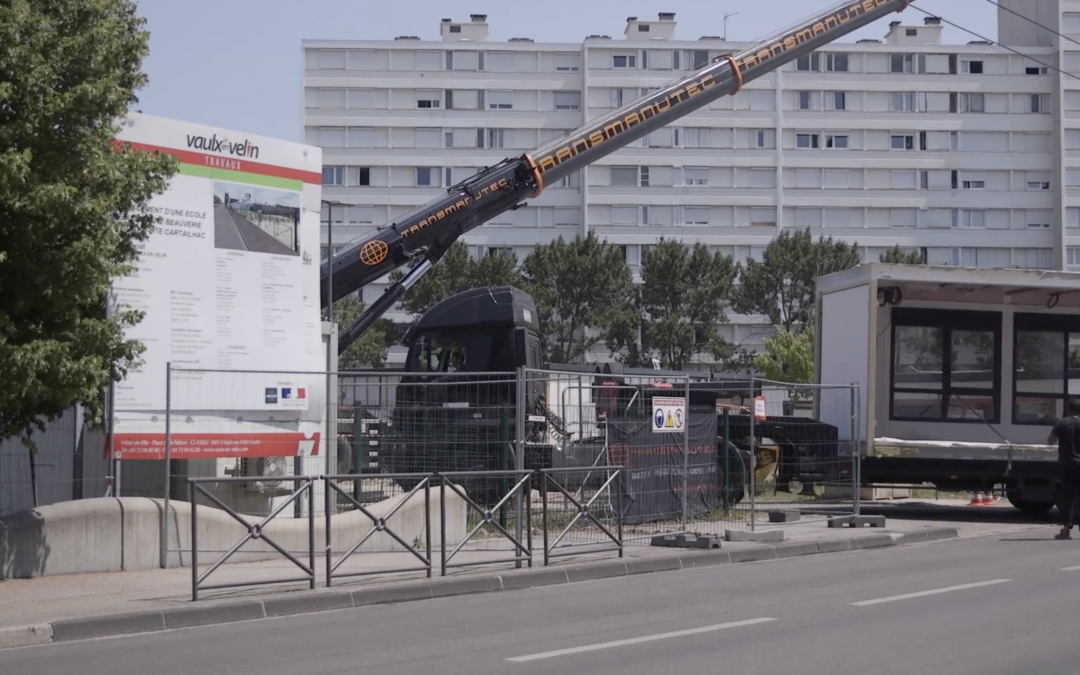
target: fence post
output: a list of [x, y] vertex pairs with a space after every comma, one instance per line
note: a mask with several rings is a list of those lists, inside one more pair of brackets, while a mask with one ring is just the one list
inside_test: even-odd
[[192, 598], [193, 602], [198, 600], [198, 587], [199, 583], [198, 562], [198, 542], [197, 531], [198, 527], [197, 504], [197, 495], [198, 487], [193, 483], [189, 483], [193, 496], [191, 506], [191, 541], [192, 549], [191, 558], [192, 580]]
[[165, 427], [164, 462], [164, 495], [161, 526], [159, 528], [161, 536], [160, 543], [160, 567], [166, 570], [168, 558], [168, 515], [170, 503], [171, 461], [171, 361], [166, 364], [166, 394]]
[[[515, 425], [514, 438], [515, 470], [520, 471], [525, 470], [525, 431], [527, 416], [527, 391], [526, 378], [528, 374], [527, 367], [522, 366], [517, 369], [516, 385]], [[515, 497], [515, 537], [518, 542], [522, 542], [522, 532], [524, 512], [524, 506], [521, 492], [519, 489]], [[521, 561], [517, 560], [514, 568], [521, 569]], [[531, 485], [525, 487], [531, 490]]]
[[751, 375], [750, 382], [750, 389], [751, 407], [749, 425], [750, 434], [749, 439], [749, 451], [750, 455], [749, 459], [750, 479], [749, 483], [751, 512], [750, 513], [750, 531], [754, 533], [756, 524], [756, 432], [755, 428], [756, 414], [756, 404], [755, 399], [756, 395], [755, 382], [756, 378]]
[[687, 533], [689, 518], [688, 509], [689, 505], [688, 492], [689, 450], [690, 418], [689, 412], [690, 408], [689, 400], [690, 386], [690, 381], [688, 376], [684, 383], [684, 424], [683, 443], [682, 490], [682, 531]]
[[853, 511], [856, 516], [861, 515], [861, 444], [859, 424], [861, 401], [861, 397], [858, 383], [852, 383], [851, 394], [852, 418], [852, 428], [851, 432], [852, 444], [852, 451]]

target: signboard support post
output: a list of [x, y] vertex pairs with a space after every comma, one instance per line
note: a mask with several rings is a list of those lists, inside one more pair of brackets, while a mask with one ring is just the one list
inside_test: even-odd
[[682, 437], [683, 464], [682, 475], [682, 531], [686, 534], [688, 527], [688, 511], [689, 505], [688, 494], [689, 482], [688, 478], [689, 470], [689, 412], [687, 404], [690, 400], [689, 393], [689, 377], [684, 384], [683, 413], [685, 422], [683, 426]]
[[749, 424], [749, 434], [750, 494], [750, 531], [754, 533], [756, 522], [756, 433], [755, 424], [757, 416], [757, 407], [755, 382], [755, 378], [751, 376], [750, 383], [752, 408]]
[[168, 557], [168, 528], [170, 499], [171, 475], [171, 361], [166, 363], [166, 397], [164, 455], [164, 495], [161, 525], [159, 529], [161, 533], [160, 548], [160, 567], [163, 569], [167, 568]]

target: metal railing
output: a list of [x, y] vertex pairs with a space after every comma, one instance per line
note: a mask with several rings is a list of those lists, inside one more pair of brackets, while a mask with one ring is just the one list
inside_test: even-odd
[[[425, 474], [356, 474], [322, 476], [325, 483], [325, 564], [326, 586], [331, 587], [334, 578], [358, 577], [389, 573], [387, 570], [367, 570], [347, 572], [338, 572], [339, 568], [365, 544], [377, 534], [384, 533], [395, 541], [420, 562], [420, 566], [396, 568], [389, 572], [400, 573], [423, 571], [429, 579], [432, 575], [433, 560], [432, 552], [430, 487], [434, 476]], [[376, 515], [353, 495], [362, 493], [362, 489], [354, 489], [354, 494], [347, 493], [338, 483], [342, 481], [352, 481], [356, 486], [373, 480], [412, 482], [417, 483], [383, 516]], [[371, 528], [336, 559], [334, 559], [332, 518], [335, 514], [335, 496], [342, 498], [371, 523]], [[424, 544], [422, 552], [415, 543], [408, 542], [387, 523], [396, 515], [421, 491], [423, 492], [424, 523]], [[440, 532], [440, 539], [444, 538], [446, 529], [444, 524]]]
[[[544, 549], [544, 566], [548, 566], [553, 558], [562, 557], [578, 554], [582, 548], [589, 548], [584, 552], [595, 553], [616, 550], [620, 559], [624, 553], [622, 525], [621, 490], [610, 490], [614, 482], [621, 477], [622, 468], [615, 466], [592, 466], [587, 470], [587, 474], [580, 487], [572, 492], [555, 477], [580, 473], [580, 469], [572, 468], [540, 469], [542, 508], [542, 529]], [[559, 545], [583, 519], [592, 523], [610, 542], [593, 543], [589, 542], [564, 545], [561, 551], [555, 552]], [[568, 504], [573, 515], [553, 540], [549, 535], [552, 530], [549, 487], [553, 487], [558, 495]], [[595, 514], [597, 500], [606, 493], [610, 502], [612, 497], [614, 491], [614, 503], [610, 505], [615, 526], [615, 532]], [[584, 495], [588, 481], [592, 474], [608, 474], [602, 485], [586, 500]]]
[[[205, 478], [187, 478], [192, 497], [191, 506], [191, 546], [192, 600], [197, 601], [200, 590], [232, 588], [302, 581], [309, 582], [310, 589], [314, 590], [316, 584], [315, 563], [314, 491], [315, 477], [298, 477], [286, 479], [294, 484], [294, 489], [269, 514], [254, 522], [237, 511], [202, 486], [206, 483], [239, 483], [251, 481], [246, 477], [209, 477]], [[205, 583], [206, 579], [251, 541], [263, 541], [304, 572], [304, 576], [264, 580], [246, 580], [209, 585]], [[199, 573], [199, 527], [198, 508], [199, 496], [203, 496], [245, 528], [246, 534], [203, 572]], [[305, 495], [307, 496], [307, 538], [309, 563], [305, 564], [285, 548], [265, 533], [266, 526], [287, 508]]]
[[[438, 474], [440, 490], [441, 548], [442, 567], [441, 574], [445, 576], [449, 568], [512, 562], [519, 568], [523, 561], [531, 568], [533, 564], [533, 553], [531, 519], [531, 491], [533, 472], [525, 470], [506, 470], [502, 471], [475, 471], [447, 472]], [[486, 526], [492, 527], [513, 546], [513, 557], [473, 562], [453, 563], [449, 562]], [[478, 522], [453, 549], [449, 552], [446, 538], [447, 526], [446, 519], [447, 488], [464, 501], [468, 512], [481, 516]], [[454, 483], [454, 479], [461, 480], [477, 479], [493, 482], [498, 479], [508, 479], [517, 481], [508, 489], [499, 490], [503, 495], [490, 507], [482, 506], [468, 496], [462, 487]], [[515, 499], [515, 533], [511, 534], [507, 528], [505, 514], [510, 499]]]

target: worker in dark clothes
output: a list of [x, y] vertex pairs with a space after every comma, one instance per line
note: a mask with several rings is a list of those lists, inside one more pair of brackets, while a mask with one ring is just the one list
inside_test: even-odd
[[1066, 403], [1066, 416], [1058, 420], [1054, 425], [1047, 441], [1051, 445], [1056, 442], [1058, 446], [1059, 496], [1058, 508], [1062, 519], [1062, 530], [1054, 539], [1070, 539], [1072, 526], [1076, 524], [1077, 511], [1080, 498], [1080, 399], [1070, 397]]

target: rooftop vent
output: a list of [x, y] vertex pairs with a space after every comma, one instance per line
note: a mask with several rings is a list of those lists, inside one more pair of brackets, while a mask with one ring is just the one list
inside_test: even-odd
[[932, 17], [926, 17], [924, 20], [925, 25], [930, 26], [936, 26], [941, 25], [942, 21], [940, 17], [936, 17], [930, 16]]
[[399, 36], [394, 39], [397, 40], [419, 40], [421, 39], [417, 36]]
[[994, 44], [990, 41], [986, 40], [977, 40], [973, 41], [970, 41], [966, 44], [973, 45], [989, 45]]
[[637, 21], [638, 19], [639, 18], [635, 16], [631, 16], [627, 18], [627, 21], [630, 22]]
[[610, 36], [604, 35], [599, 35], [593, 34], [595, 35], [590, 35], [585, 39], [611, 39]]
[[880, 44], [883, 42], [879, 39], [864, 38], [857, 41], [857, 44]]
[[453, 19], [449, 18], [444, 18], [440, 21], [443, 23], [451, 23]]
[[658, 15], [660, 21], [674, 21], [675, 17], [675, 13], [671, 12], [660, 12]]
[[901, 21], [893, 21], [889, 23], [890, 29], [891, 29], [901, 25]]
[[471, 21], [477, 23], [483, 23], [487, 18], [487, 14], [471, 14], [470, 17]]
[[524, 37], [513, 37], [509, 39], [509, 42], [524, 42], [531, 43], [535, 41], [530, 38]]
[[708, 35], [707, 36], [703, 36], [698, 40], [723, 40], [722, 36]]

